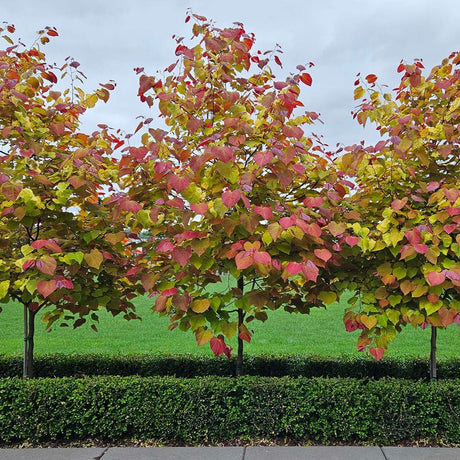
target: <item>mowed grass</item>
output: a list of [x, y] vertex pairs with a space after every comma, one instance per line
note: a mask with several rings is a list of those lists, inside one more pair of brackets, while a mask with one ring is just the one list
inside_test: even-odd
[[[77, 329], [56, 327], [50, 332], [46, 332], [39, 314], [36, 321], [35, 354], [56, 353], [150, 354], [163, 353], [187, 353], [208, 354], [212, 353], [208, 344], [197, 348], [194, 336], [191, 332], [185, 333], [179, 330], [167, 331], [169, 320], [151, 312], [152, 299], [138, 298], [136, 302], [139, 313], [143, 319], [128, 322], [121, 317], [114, 317], [104, 312], [100, 312], [99, 332], [95, 332], [86, 324]], [[245, 353], [252, 355], [269, 354], [277, 355], [295, 353], [324, 355], [322, 356], [357, 355], [356, 342], [359, 332], [349, 333], [345, 331], [342, 320], [345, 304], [334, 303], [327, 309], [314, 309], [309, 315], [291, 314], [281, 311], [269, 312], [269, 319], [264, 323], [255, 320], [249, 324], [254, 333], [251, 343], [245, 345]], [[0, 354], [21, 354], [23, 345], [23, 327], [22, 306], [12, 303], [2, 307], [3, 311], [0, 315]], [[428, 357], [430, 348], [430, 330], [415, 329], [407, 325], [390, 346], [386, 356], [409, 356]], [[460, 328], [455, 324], [444, 330], [438, 330], [438, 359], [458, 356], [460, 349]], [[236, 349], [236, 340], [232, 339], [231, 345]]]

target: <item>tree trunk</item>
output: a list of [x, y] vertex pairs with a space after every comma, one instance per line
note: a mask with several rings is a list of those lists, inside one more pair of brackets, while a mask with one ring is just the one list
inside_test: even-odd
[[33, 312], [29, 309], [27, 303], [24, 306], [24, 345], [23, 368], [23, 378], [25, 379], [34, 378], [34, 328], [35, 324], [34, 323], [36, 312]]
[[431, 341], [430, 362], [430, 380], [436, 380], [437, 378], [437, 372], [436, 353], [437, 331], [437, 327], [433, 326], [431, 326]]
[[[238, 346], [237, 351], [236, 374], [237, 378], [243, 374], [243, 359], [244, 345], [243, 340], [239, 337], [240, 327], [243, 323], [245, 314], [241, 309], [238, 309]], [[238, 280], [237, 285], [243, 294], [244, 292], [244, 280], [242, 276]]]

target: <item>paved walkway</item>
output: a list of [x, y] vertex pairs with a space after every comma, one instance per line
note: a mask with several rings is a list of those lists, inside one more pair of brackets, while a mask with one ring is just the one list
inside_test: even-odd
[[309, 447], [191, 447], [117, 448], [35, 448], [13, 449], [0, 449], [0, 460], [156, 460], [254, 460], [460, 460], [460, 448], [374, 447], [313, 446]]

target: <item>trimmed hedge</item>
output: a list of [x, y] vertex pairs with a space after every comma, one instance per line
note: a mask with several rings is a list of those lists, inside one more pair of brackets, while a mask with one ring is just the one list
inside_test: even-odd
[[[172, 376], [188, 378], [208, 375], [233, 376], [235, 372], [235, 358], [229, 359], [187, 354], [179, 355], [111, 355], [91, 354], [79, 355], [52, 354], [35, 356], [36, 377], [56, 377], [106, 375]], [[385, 358], [379, 362], [367, 357], [331, 357], [300, 355], [268, 356], [245, 356], [244, 371], [246, 375], [269, 376], [280, 376], [375, 378], [390, 377], [412, 379], [429, 379], [429, 360], [418, 358]], [[13, 377], [22, 375], [22, 356], [0, 355], [0, 377]], [[460, 358], [438, 362], [438, 375], [440, 379], [460, 378]]]
[[369, 380], [325, 378], [278, 378], [244, 377], [240, 378], [206, 377], [191, 379], [178, 379], [171, 377], [108, 377], [21, 380], [17, 378], [0, 379], [0, 443], [63, 441], [97, 439], [111, 442], [122, 439], [155, 440], [161, 442], [190, 443], [215, 443], [238, 439], [294, 440], [299, 442], [342, 443], [370, 443], [383, 445], [422, 440], [430, 442], [455, 444], [460, 442], [460, 379], [426, 383], [426, 382], [392, 379]]

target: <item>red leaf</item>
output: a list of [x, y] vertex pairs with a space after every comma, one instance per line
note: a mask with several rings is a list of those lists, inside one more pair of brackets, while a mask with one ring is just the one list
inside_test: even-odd
[[222, 201], [225, 206], [230, 209], [231, 208], [241, 199], [242, 194], [241, 190], [236, 190], [232, 191], [225, 191], [222, 195]]
[[314, 252], [315, 256], [324, 261], [327, 262], [332, 256], [331, 252], [327, 249], [315, 249]]
[[278, 56], [275, 55], [274, 59], [277, 64], [281, 67], [282, 67], [282, 65], [281, 61]]
[[50, 280], [48, 281], [42, 280], [38, 282], [37, 287], [38, 292], [45, 298], [47, 297], [54, 292], [57, 288], [57, 284], [56, 280]]
[[304, 73], [300, 75], [300, 80], [305, 84], [309, 86], [313, 85], [312, 84], [312, 78], [310, 74], [308, 73]]
[[377, 76], [374, 74], [370, 74], [365, 77], [368, 83], [371, 84], [375, 83], [376, 79], [377, 81]]
[[183, 267], [186, 265], [192, 254], [192, 249], [189, 245], [188, 247], [175, 247], [172, 251], [172, 258]]
[[155, 309], [158, 313], [159, 312], [163, 311], [166, 307], [166, 305], [168, 298], [161, 295], [159, 296], [158, 296], [155, 302]]
[[446, 276], [442, 273], [433, 271], [426, 275], [426, 278], [430, 286], [436, 286], [442, 284], [445, 280]]
[[57, 29], [51, 29], [47, 31], [47, 35], [55, 37], [56, 36], [58, 36], [58, 34], [56, 30]]
[[247, 328], [244, 325], [240, 327], [240, 331], [241, 331], [238, 336], [240, 339], [245, 341], [248, 343], [252, 342], [251, 341], [251, 335]]
[[28, 260], [23, 264], [22, 268], [24, 272], [25, 271], [29, 268], [33, 266], [35, 266], [35, 260]]
[[160, 242], [157, 247], [157, 252], [170, 252], [174, 249], [175, 245], [168, 240], [166, 239], [161, 241]]
[[214, 354], [217, 356], [224, 354], [229, 358], [230, 358], [230, 354], [232, 350], [232, 348], [227, 347], [227, 346], [222, 335], [220, 335], [216, 338], [217, 337], [212, 337], [210, 341], [210, 346]]
[[369, 350], [371, 355], [375, 358], [376, 361], [379, 361], [383, 356], [385, 354], [385, 350], [383, 348], [379, 347], [377, 348], [371, 347]]

